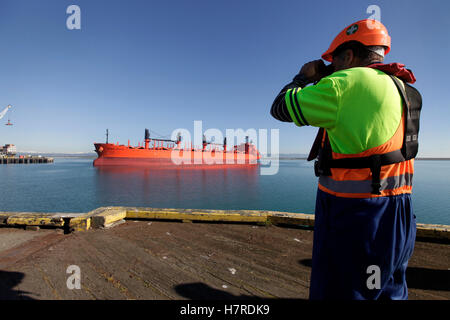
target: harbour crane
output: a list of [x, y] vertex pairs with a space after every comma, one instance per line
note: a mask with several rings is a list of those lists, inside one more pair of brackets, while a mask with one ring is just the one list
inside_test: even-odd
[[[11, 105], [8, 105], [7, 107], [0, 112], [0, 119], [1, 119], [5, 116], [7, 112], [11, 107]], [[13, 125], [8, 118], [8, 123], [5, 124], [7, 125]]]

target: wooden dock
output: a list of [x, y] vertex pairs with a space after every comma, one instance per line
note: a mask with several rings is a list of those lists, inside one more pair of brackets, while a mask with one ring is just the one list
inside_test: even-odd
[[[83, 232], [64, 234], [56, 229], [41, 229], [37, 231], [28, 231], [17, 228], [0, 228], [0, 299], [144, 299], [243, 300], [283, 298], [294, 299], [308, 299], [308, 295], [311, 267], [313, 234], [312, 230], [243, 224], [191, 223], [139, 220], [126, 220], [126, 222], [109, 229], [93, 229]], [[407, 277], [410, 299], [450, 300], [450, 293], [447, 282], [449, 265], [448, 244], [433, 243], [417, 241], [413, 256], [408, 266]], [[66, 283], [69, 276], [66, 269], [72, 265], [79, 266], [81, 273], [81, 289], [69, 290]]]
[[54, 162], [54, 158], [48, 157], [30, 156], [28, 157], [0, 157], [0, 164], [33, 164], [48, 163], [52, 163]]
[[[146, 299], [243, 300], [284, 298], [291, 299], [308, 299], [313, 237], [314, 215], [267, 211], [237, 210], [214, 210], [159, 208], [103, 207], [87, 213], [56, 213], [0, 212], [0, 299]], [[415, 249], [407, 269], [407, 279], [410, 299], [449, 300], [450, 296], [448, 281], [450, 226], [418, 224]], [[67, 287], [68, 268], [75, 265], [81, 271], [81, 287], [75, 291]]]

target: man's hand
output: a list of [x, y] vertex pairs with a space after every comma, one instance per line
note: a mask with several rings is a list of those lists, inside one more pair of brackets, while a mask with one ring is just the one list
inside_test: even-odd
[[319, 60], [315, 60], [304, 64], [300, 71], [299, 75], [301, 75], [310, 83], [316, 82], [317, 81], [324, 77], [323, 71], [326, 67], [324, 63], [320, 58]]

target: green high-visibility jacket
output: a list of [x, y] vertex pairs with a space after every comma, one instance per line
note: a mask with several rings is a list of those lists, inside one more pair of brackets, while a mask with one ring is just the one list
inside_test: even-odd
[[402, 102], [401, 97], [392, 79], [386, 74], [376, 69], [364, 67], [356, 67], [335, 72], [329, 76], [322, 78], [317, 84], [303, 88], [292, 88], [287, 91], [284, 98], [291, 119], [298, 126], [310, 125], [327, 129], [331, 146], [334, 152], [345, 154], [356, 154], [384, 143], [392, 137], [398, 128], [402, 114]]

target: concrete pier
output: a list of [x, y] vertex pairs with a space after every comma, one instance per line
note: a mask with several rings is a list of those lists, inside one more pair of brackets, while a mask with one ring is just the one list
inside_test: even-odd
[[[157, 208], [115, 207], [101, 207], [87, 213], [49, 213], [11, 212], [0, 212], [0, 226], [14, 227], [37, 226], [62, 229], [67, 233], [77, 231], [86, 231], [92, 228], [104, 228], [113, 226], [121, 220], [155, 220], [189, 222], [241, 223], [251, 223], [261, 225], [275, 225], [289, 227], [300, 227], [313, 230], [314, 224], [314, 215], [310, 214], [257, 210], [219, 210], [197, 209]], [[450, 225], [426, 224], [417, 223], [417, 237], [431, 241], [438, 241], [450, 244]]]
[[54, 158], [46, 157], [37, 157], [34, 156], [30, 157], [0, 157], [0, 164], [31, 164], [48, 163], [52, 163], [54, 162]]

